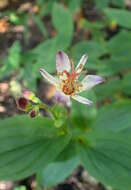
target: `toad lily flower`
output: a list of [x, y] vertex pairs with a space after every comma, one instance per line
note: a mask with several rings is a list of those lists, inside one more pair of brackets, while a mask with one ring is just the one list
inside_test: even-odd
[[57, 75], [58, 77], [56, 78], [51, 75], [43, 69], [40, 69], [40, 72], [45, 79], [50, 83], [56, 87], [56, 90], [60, 92], [62, 96], [70, 102], [70, 98], [72, 98], [79, 102], [84, 104], [91, 105], [92, 103], [92, 101], [88, 100], [88, 99], [78, 95], [80, 92], [91, 89], [93, 87], [98, 84], [103, 82], [105, 80], [101, 77], [96, 75], [88, 75], [81, 81], [78, 80], [82, 70], [87, 60], [88, 56], [87, 54], [84, 54], [80, 60], [76, 68], [74, 68], [74, 64], [71, 62], [70, 61], [67, 55], [67, 54], [62, 51], [59, 51], [56, 56], [56, 63]]

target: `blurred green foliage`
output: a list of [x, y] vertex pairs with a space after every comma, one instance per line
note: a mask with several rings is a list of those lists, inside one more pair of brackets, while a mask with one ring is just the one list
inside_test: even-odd
[[21, 186], [14, 188], [14, 190], [26, 190], [26, 187], [24, 186]]

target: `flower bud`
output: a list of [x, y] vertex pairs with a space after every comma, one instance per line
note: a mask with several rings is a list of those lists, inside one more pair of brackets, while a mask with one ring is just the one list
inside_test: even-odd
[[29, 100], [33, 97], [31, 96], [34, 96], [33, 92], [32, 92], [28, 90], [24, 90], [22, 93], [23, 97]]
[[31, 110], [29, 114], [31, 118], [34, 118], [36, 115], [36, 111], [35, 110]]
[[19, 108], [23, 110], [26, 110], [28, 104], [28, 100], [26, 98], [22, 97], [20, 97], [17, 102]]
[[33, 92], [28, 90], [24, 90], [22, 94], [25, 99], [26, 97], [26, 99], [31, 101], [35, 103], [39, 103], [40, 102], [39, 98], [37, 98]]

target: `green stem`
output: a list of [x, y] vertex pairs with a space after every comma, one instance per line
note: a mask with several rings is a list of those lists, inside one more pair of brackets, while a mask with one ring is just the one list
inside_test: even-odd
[[53, 120], [57, 119], [56, 118], [56, 117], [52, 109], [47, 105], [42, 102], [40, 102], [40, 105], [39, 105], [41, 109], [47, 110], [50, 114]]

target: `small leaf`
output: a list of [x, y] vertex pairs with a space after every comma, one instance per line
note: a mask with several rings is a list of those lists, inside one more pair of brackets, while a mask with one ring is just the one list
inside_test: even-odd
[[115, 20], [117, 24], [123, 27], [130, 28], [131, 28], [131, 13], [129, 11], [122, 9], [108, 8], [109, 9], [105, 9], [105, 11], [104, 11], [108, 18], [112, 21], [113, 20], [114, 22]]
[[[52, 11], [52, 20], [55, 27], [59, 34], [60, 32], [62, 35], [64, 39], [65, 37], [66, 42], [67, 40], [69, 45], [72, 39], [73, 33], [73, 21], [71, 12], [67, 9], [65, 8], [61, 5], [57, 3], [55, 3]], [[58, 13], [59, 11], [59, 15]]]
[[21, 47], [19, 42], [17, 41], [16, 41], [9, 50], [8, 60], [10, 65], [15, 69], [19, 66], [21, 60], [21, 56], [20, 51], [21, 53]]
[[40, 31], [46, 38], [48, 35], [46, 28], [44, 24], [44, 22], [42, 22], [42, 20], [40, 16], [38, 15], [34, 15], [36, 16], [32, 16], [33, 19]]
[[21, 46], [19, 41], [15, 41], [17, 42], [14, 42], [12, 46], [9, 48], [8, 53], [8, 57], [6, 57], [3, 61], [2, 66], [0, 70], [0, 78], [7, 77], [5, 76], [10, 76], [15, 70], [19, 68], [21, 61]]

